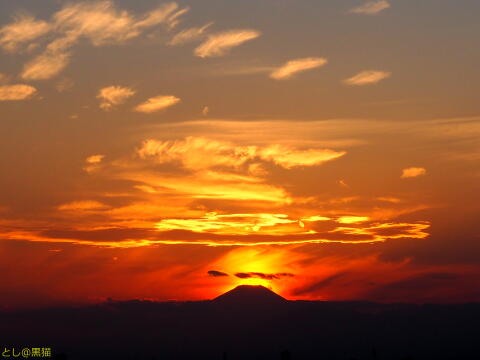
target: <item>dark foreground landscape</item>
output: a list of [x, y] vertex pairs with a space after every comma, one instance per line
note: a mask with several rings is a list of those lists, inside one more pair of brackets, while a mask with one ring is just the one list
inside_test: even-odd
[[480, 304], [436, 305], [379, 304], [363, 302], [288, 301], [262, 287], [241, 286], [211, 301], [186, 302], [112, 301], [93, 306], [57, 308], [0, 313], [0, 338], [2, 347], [51, 347], [54, 358], [65, 359], [265, 359], [474, 359], [480, 358]]

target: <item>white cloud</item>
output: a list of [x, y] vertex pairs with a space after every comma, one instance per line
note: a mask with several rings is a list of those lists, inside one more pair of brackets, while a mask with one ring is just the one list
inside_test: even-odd
[[0, 86], [0, 101], [15, 101], [28, 99], [35, 95], [37, 92], [36, 88], [28, 85], [20, 84], [16, 84], [14, 85], [8, 85]]
[[100, 109], [108, 110], [112, 108], [113, 106], [118, 105], [123, 103], [129, 98], [135, 94], [135, 91], [127, 87], [115, 86], [109, 86], [99, 90], [97, 98], [102, 100], [100, 104]]
[[310, 57], [308, 58], [296, 59], [289, 61], [280, 67], [274, 70], [270, 75], [271, 78], [278, 80], [286, 79], [290, 78], [295, 74], [322, 66], [328, 63], [327, 59], [323, 58], [316, 58]]
[[370, 15], [375, 15], [391, 7], [390, 3], [388, 1], [384, 0], [380, 0], [376, 1], [369, 1], [359, 6], [352, 9], [351, 10], [352, 13]]
[[149, 99], [145, 102], [137, 106], [134, 110], [138, 112], [147, 113], [151, 113], [159, 111], [175, 105], [181, 101], [181, 99], [170, 95], [166, 96], [160, 95]]
[[401, 178], [412, 178], [424, 175], [426, 175], [426, 168], [412, 167], [410, 168], [403, 169]]
[[173, 46], [178, 45], [182, 45], [186, 43], [192, 42], [201, 38], [204, 36], [206, 31], [213, 23], [209, 23], [201, 27], [195, 27], [183, 30], [176, 34], [167, 44]]
[[242, 29], [244, 30], [230, 30], [210, 35], [206, 40], [195, 49], [195, 55], [202, 58], [223, 56], [231, 49], [260, 36], [260, 32], [256, 30]]
[[391, 77], [391, 73], [390, 72], [371, 70], [367, 70], [369, 71], [364, 71], [357, 74], [352, 77], [343, 81], [348, 85], [359, 86], [377, 83], [384, 79]]

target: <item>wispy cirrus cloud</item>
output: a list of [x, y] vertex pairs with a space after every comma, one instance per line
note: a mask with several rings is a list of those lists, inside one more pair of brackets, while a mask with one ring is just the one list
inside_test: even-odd
[[30, 61], [26, 63], [22, 72], [21, 77], [26, 80], [44, 80], [49, 79], [55, 76], [65, 69], [69, 63], [70, 59], [70, 53], [66, 52], [59, 52], [59, 53], [47, 51], [43, 54], [34, 58]]
[[233, 48], [253, 39], [258, 38], [261, 34], [259, 31], [250, 29], [241, 29], [239, 30], [231, 30], [212, 34], [201, 44], [194, 51], [195, 55], [202, 58], [222, 56], [226, 54]]
[[181, 45], [198, 40], [204, 37], [207, 30], [214, 23], [209, 23], [201, 27], [194, 27], [183, 30], [173, 36], [171, 40], [166, 44], [173, 46]]
[[426, 175], [427, 172], [425, 168], [419, 167], [412, 167], [404, 169], [403, 169], [402, 173], [401, 178], [412, 178], [424, 175]]
[[37, 89], [33, 86], [22, 84], [16, 84], [14, 85], [6, 85], [0, 86], [0, 101], [14, 101], [25, 100], [33, 97], [37, 93]]
[[33, 41], [46, 34], [52, 30], [52, 25], [42, 20], [37, 20], [33, 17], [29, 15], [22, 15], [14, 18], [12, 23], [0, 28], [0, 47], [9, 52], [16, 52], [25, 44]]
[[0, 46], [6, 51], [15, 52], [24, 47], [32, 46], [36, 47], [41, 39], [48, 33], [52, 39], [48, 42], [41, 53], [25, 64], [21, 77], [26, 80], [44, 80], [55, 76], [61, 72], [69, 63], [73, 47], [83, 38], [88, 40], [92, 45], [97, 47], [107, 45], [120, 44], [139, 36], [149, 29], [162, 24], [168, 29], [175, 27], [179, 21], [179, 17], [187, 12], [189, 8], [181, 7], [175, 2], [165, 3], [154, 9], [141, 15], [135, 15], [126, 10], [118, 9], [113, 1], [109, 0], [99, 0], [101, 1], [70, 3], [52, 15], [50, 21], [38, 20], [31, 16], [23, 16], [14, 18], [13, 22], [0, 28]]
[[261, 147], [257, 146], [239, 146], [229, 142], [210, 139], [203, 137], [188, 137], [184, 140], [170, 141], [146, 140], [138, 150], [138, 154], [142, 157], [154, 157], [158, 162], [180, 161], [184, 167], [192, 169], [203, 169], [221, 165], [226, 166], [237, 167], [245, 164], [249, 161], [257, 159], [270, 162], [287, 169], [305, 166], [316, 166], [326, 162], [334, 160], [344, 156], [346, 152], [327, 149], [297, 149], [288, 146], [276, 144]]
[[270, 77], [277, 80], [282, 80], [291, 78], [295, 74], [316, 68], [323, 66], [328, 63], [328, 59], [323, 58], [308, 57], [310, 58], [304, 58], [291, 60], [287, 62], [283, 65], [271, 72]]
[[109, 86], [100, 89], [97, 98], [101, 100], [100, 108], [104, 110], [110, 110], [114, 106], [119, 105], [125, 102], [129, 98], [133, 96], [136, 92], [130, 88], [126, 87], [118, 86]]
[[[294, 232], [292, 227], [290, 231], [284, 232], [281, 226], [256, 232], [245, 228], [242, 233], [234, 231], [228, 233], [228, 224], [224, 224], [224, 232], [202, 231], [194, 226], [184, 230], [173, 231], [164, 229], [138, 228], [131, 228], [119, 226], [103, 227], [95, 229], [87, 228], [62, 228], [38, 229], [38, 227], [16, 231], [6, 231], [0, 230], [0, 235], [3, 239], [12, 240], [23, 240], [28, 239], [35, 242], [68, 243], [89, 246], [101, 246], [115, 248], [128, 248], [152, 246], [160, 244], [169, 245], [179, 245], [184, 244], [210, 246], [240, 246], [249, 247], [271, 245], [283, 246], [305, 244], [326, 244], [330, 243], [355, 244], [368, 244], [379, 243], [395, 239], [425, 239], [429, 235], [426, 231], [431, 226], [427, 223], [398, 223], [394, 222], [376, 223], [368, 223], [361, 226], [339, 226], [332, 222], [330, 231], [317, 231], [313, 229], [309, 232], [304, 229], [298, 227], [298, 231]], [[107, 214], [111, 211], [107, 205], [93, 201], [78, 202], [65, 204], [58, 209], [69, 217], [74, 215], [86, 217], [97, 214]], [[185, 227], [196, 219], [175, 219], [184, 222]]]
[[[290, 121], [284, 134], [281, 123], [255, 123], [209, 121], [219, 135], [216, 139], [205, 136], [177, 137], [176, 126], [184, 135], [200, 133], [190, 126], [168, 125], [169, 132], [155, 131], [166, 138], [145, 140], [131, 153], [106, 162], [101, 155], [93, 155], [87, 158], [84, 165], [96, 167], [92, 181], [113, 185], [116, 191], [88, 192], [88, 197], [62, 202], [51, 215], [58, 221], [45, 227], [1, 234], [3, 238], [14, 240], [19, 239], [57, 243], [62, 242], [83, 245], [128, 248], [162, 244], [169, 245], [184, 244], [210, 246], [239, 246], [248, 247], [272, 245], [317, 244], [339, 243], [350, 244], [378, 243], [394, 239], [422, 239], [428, 236], [429, 223], [423, 222], [403, 222], [394, 220], [399, 213], [410, 213], [419, 207], [408, 203], [380, 203], [353, 196], [338, 198], [318, 199], [316, 186], [308, 188], [296, 180], [301, 172], [315, 174], [313, 168], [342, 157], [345, 152], [338, 150], [325, 151], [318, 135], [344, 126], [352, 132], [367, 125], [355, 121], [339, 122], [295, 123], [298, 129], [313, 136], [315, 143], [302, 136], [296, 142], [284, 143], [284, 137], [290, 139], [296, 136]], [[231, 268], [229, 272], [277, 274], [284, 271], [245, 268]], [[249, 127], [257, 133], [263, 129], [274, 138], [258, 137], [253, 142]], [[201, 128], [212, 136], [212, 130], [203, 121]], [[227, 141], [230, 130], [236, 136]], [[274, 128], [273, 133], [267, 131]]]
[[182, 100], [176, 96], [168, 95], [158, 95], [160, 96], [153, 97], [135, 107], [134, 111], [143, 113], [148, 114], [164, 110], [177, 104]]
[[58, 207], [58, 210], [63, 211], [72, 211], [76, 212], [81, 211], [90, 211], [101, 210], [107, 208], [107, 206], [97, 201], [91, 200], [86, 200], [82, 201], [76, 201], [68, 203], [63, 204]]
[[344, 80], [344, 84], [355, 86], [360, 86], [378, 83], [379, 82], [392, 76], [390, 72], [373, 70], [366, 70], [368, 71], [363, 71], [355, 75], [350, 78]]
[[350, 10], [351, 13], [369, 15], [375, 15], [391, 7], [390, 3], [388, 1], [384, 0], [379, 0], [377, 1], [369, 1], [361, 5]]

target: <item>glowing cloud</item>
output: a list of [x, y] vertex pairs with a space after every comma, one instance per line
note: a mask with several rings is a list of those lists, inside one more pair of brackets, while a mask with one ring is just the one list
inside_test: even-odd
[[30, 16], [20, 16], [15, 18], [12, 23], [0, 28], [0, 47], [9, 52], [16, 52], [22, 44], [28, 43], [48, 33], [51, 29], [51, 25], [44, 21], [40, 20], [36, 20]]
[[310, 57], [310, 58], [297, 59], [289, 61], [280, 67], [274, 70], [270, 75], [271, 78], [278, 80], [289, 79], [295, 74], [323, 66], [327, 64], [328, 60], [324, 58], [314, 58]]
[[24, 67], [21, 77], [27, 80], [43, 80], [51, 78], [60, 73], [69, 63], [72, 49], [82, 38], [86, 38], [94, 46], [100, 46], [123, 43], [128, 40], [139, 36], [150, 28], [163, 23], [169, 30], [179, 23], [178, 18], [187, 12], [189, 8], [181, 8], [174, 2], [164, 4], [155, 9], [140, 16], [135, 16], [124, 10], [117, 9], [113, 1], [109, 0], [102, 1], [83, 2], [68, 4], [54, 14], [50, 22], [36, 20], [32, 17], [21, 17], [14, 20], [14, 22], [0, 29], [0, 46], [9, 51], [14, 52], [21, 45], [37, 46], [34, 41], [50, 32], [53, 39], [47, 44], [42, 53], [28, 62]]
[[160, 95], [150, 99], [134, 108], [135, 111], [144, 113], [148, 114], [164, 110], [177, 104], [181, 101], [181, 99], [171, 95], [167, 96]]
[[45, 80], [53, 77], [59, 74], [69, 64], [70, 54], [61, 52], [52, 52], [48, 51], [43, 54], [35, 58], [26, 64], [25, 64], [21, 77], [26, 80]]
[[352, 77], [343, 81], [348, 85], [359, 86], [373, 84], [377, 83], [384, 79], [391, 77], [391, 72], [380, 71], [368, 70], [370, 71], [364, 71]]
[[343, 152], [326, 149], [318, 149], [298, 150], [279, 145], [272, 145], [268, 147], [258, 151], [260, 158], [272, 161], [276, 164], [285, 168], [290, 169], [294, 167], [309, 166], [315, 166], [344, 156], [347, 152]]
[[243, 29], [245, 30], [231, 30], [210, 35], [205, 41], [196, 48], [194, 52], [196, 56], [203, 58], [223, 56], [231, 49], [260, 36], [260, 32], [256, 30]]
[[115, 86], [111, 86], [100, 89], [97, 98], [103, 100], [100, 104], [100, 108], [104, 110], [110, 110], [113, 106], [121, 104], [125, 102], [129, 98], [135, 94], [135, 91], [127, 87]]
[[391, 7], [390, 3], [388, 1], [384, 0], [379, 0], [377, 1], [369, 1], [364, 4], [354, 8], [349, 11], [356, 14], [372, 15], [375, 15]]
[[85, 164], [87, 164], [82, 169], [88, 173], [91, 173], [99, 169], [103, 160], [105, 156], [100, 154], [95, 154], [97, 155], [92, 155], [86, 158], [85, 160]]
[[115, 5], [113, 1], [107, 0], [108, 1], [85, 2], [69, 4], [53, 15], [53, 21], [58, 32], [65, 34], [74, 34], [69, 36], [73, 36], [75, 41], [81, 37], [89, 39], [94, 46], [100, 46], [115, 43], [120, 43], [138, 36], [146, 29], [162, 23], [170, 27], [174, 26], [178, 21], [178, 16], [185, 13], [188, 9], [180, 9], [178, 4], [173, 2], [160, 5], [159, 7], [138, 17], [134, 16], [127, 11], [116, 9]]
[[404, 169], [403, 170], [401, 178], [412, 178], [424, 175], [426, 174], [426, 169], [424, 168], [413, 167]]
[[99, 210], [107, 208], [107, 206], [97, 201], [93, 201], [87, 200], [85, 201], [77, 201], [60, 205], [58, 209], [62, 211], [80, 211]]
[[336, 221], [342, 224], [354, 224], [368, 221], [369, 219], [368, 217], [356, 216], [343, 216], [339, 218]]
[[[28, 240], [37, 242], [66, 243], [90, 246], [99, 246], [115, 248], [130, 248], [152, 246], [157, 244], [172, 245], [187, 244], [203, 246], [241, 246], [250, 247], [270, 245], [321, 244], [335, 243], [352, 244], [368, 244], [379, 243], [394, 239], [424, 239], [430, 235], [425, 231], [430, 227], [430, 223], [420, 222], [415, 223], [369, 222], [347, 226], [331, 220], [328, 224], [331, 230], [325, 231], [316, 231], [313, 223], [307, 227], [300, 226], [299, 221], [282, 214], [223, 214], [209, 213], [202, 217], [165, 219], [156, 224], [156, 229], [119, 226], [84, 226], [80, 228], [61, 228], [39, 229], [35, 226], [16, 231], [0, 231], [0, 237], [10, 240]], [[78, 201], [58, 206], [58, 217], [70, 218], [73, 214], [87, 219], [100, 214], [104, 216], [111, 213], [111, 207], [96, 201]]]
[[183, 30], [176, 34], [167, 44], [172, 46], [181, 45], [201, 39], [205, 34], [207, 30], [213, 23], [209, 23], [201, 27], [195, 27]]
[[86, 158], [85, 162], [89, 164], [97, 164], [101, 162], [103, 160], [104, 156], [105, 155], [93, 155]]
[[313, 149], [301, 150], [281, 145], [272, 145], [264, 147], [252, 146], [238, 146], [226, 141], [221, 141], [200, 137], [188, 137], [184, 140], [172, 141], [159, 141], [151, 139], [144, 142], [138, 152], [141, 157], [155, 156], [158, 162], [181, 161], [186, 168], [197, 169], [203, 169], [220, 165], [224, 166], [237, 167], [242, 165], [251, 160], [258, 159], [272, 162], [279, 166], [289, 169], [294, 167], [305, 166], [315, 166], [338, 158], [346, 154], [345, 152], [336, 151], [327, 149]]
[[20, 84], [14, 85], [8, 85], [0, 86], [0, 101], [16, 101], [28, 99], [35, 95], [37, 92], [36, 88], [28, 85]]
[[289, 219], [288, 215], [282, 214], [230, 214], [222, 215], [215, 213], [207, 213], [204, 217], [193, 219], [166, 219], [157, 224], [156, 228], [161, 231], [176, 230], [187, 230], [197, 232], [232, 235], [233, 234], [246, 234], [254, 232], [275, 233], [277, 229], [275, 227], [288, 224], [296, 224], [293, 229], [289, 231], [282, 227], [282, 233], [293, 232], [304, 232], [298, 225], [298, 220]]

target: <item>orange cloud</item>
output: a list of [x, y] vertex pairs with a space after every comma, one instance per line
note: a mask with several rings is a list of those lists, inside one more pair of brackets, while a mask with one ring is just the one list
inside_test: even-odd
[[[234, 234], [246, 234], [256, 232], [268, 233], [276, 231], [275, 227], [282, 225], [295, 225], [293, 231], [302, 232], [298, 224], [298, 220], [289, 219], [288, 215], [282, 214], [227, 214], [207, 213], [204, 217], [196, 219], [167, 219], [163, 220], [156, 225], [156, 228], [161, 231], [176, 230], [187, 230], [189, 231], [231, 235]], [[291, 231], [287, 228], [282, 228], [281, 233], [284, 234]]]
[[62, 9], [53, 14], [50, 23], [36, 20], [32, 17], [21, 17], [14, 20], [14, 22], [0, 29], [0, 45], [9, 51], [15, 51], [20, 45], [29, 43], [34, 46], [33, 41], [51, 32], [54, 40], [49, 42], [42, 53], [28, 62], [24, 67], [21, 77], [27, 80], [43, 80], [51, 78], [63, 71], [69, 63], [73, 47], [83, 38], [88, 39], [93, 46], [101, 46], [121, 43], [139, 36], [149, 28], [163, 24], [170, 30], [179, 23], [179, 17], [187, 12], [189, 8], [180, 8], [178, 4], [174, 2], [164, 4], [140, 16], [133, 15], [127, 11], [117, 9], [113, 1], [109, 0], [98, 0], [100, 1], [73, 3], [65, 5]]
[[95, 154], [97, 155], [92, 155], [86, 158], [85, 161], [86, 165], [82, 169], [88, 173], [91, 173], [99, 169], [102, 162], [105, 156], [100, 154]]
[[101, 162], [104, 158], [104, 155], [96, 154], [98, 155], [92, 155], [86, 158], [85, 162], [89, 164], [97, 164]]
[[316, 68], [323, 66], [329, 62], [324, 58], [306, 58], [291, 60], [286, 63], [280, 67], [271, 72], [270, 77], [277, 80], [282, 80], [291, 78], [295, 74]]
[[243, 29], [241, 30], [231, 30], [218, 33], [212, 34], [201, 44], [195, 49], [195, 55], [202, 58], [223, 56], [231, 49], [260, 36], [260, 32], [256, 30]]
[[160, 96], [153, 97], [135, 107], [134, 110], [140, 112], [148, 114], [164, 110], [177, 104], [181, 101], [179, 98], [170, 95], [166, 96], [162, 95], [158, 95]]
[[18, 50], [21, 45], [35, 40], [51, 31], [52, 26], [46, 22], [41, 20], [35, 20], [32, 16], [26, 15], [22, 15], [17, 17], [16, 17], [12, 23], [0, 28], [0, 47], [9, 52], [14, 52]]
[[127, 87], [115, 86], [110, 86], [100, 89], [97, 98], [101, 100], [100, 108], [104, 110], [110, 110], [113, 106], [121, 104], [125, 102], [128, 98], [132, 97], [135, 93], [135, 91]]
[[380, 81], [390, 77], [391, 73], [390, 72], [371, 70], [367, 70], [369, 71], [364, 71], [352, 77], [343, 81], [348, 85], [359, 86], [373, 84], [380, 82]]
[[262, 201], [283, 204], [292, 202], [285, 190], [277, 186], [261, 183], [252, 178], [248, 181], [238, 177], [232, 176], [220, 177], [212, 177], [210, 172], [195, 172], [189, 175], [178, 175], [164, 176], [150, 172], [127, 171], [123, 171], [118, 174], [119, 178], [126, 179], [137, 182], [144, 185], [148, 185], [149, 189], [161, 194], [176, 194], [186, 198], [190, 201], [194, 199], [210, 199], [240, 201]]
[[14, 101], [25, 100], [33, 97], [37, 93], [37, 89], [33, 86], [21, 84], [16, 84], [14, 85], [6, 85], [0, 86], [0, 101]]
[[364, 222], [369, 220], [369, 217], [361, 216], [343, 216], [336, 220], [340, 223], [345, 224], [352, 224]]
[[280, 145], [272, 145], [263, 147], [255, 146], [237, 146], [230, 142], [190, 136], [184, 140], [176, 141], [159, 141], [151, 139], [145, 141], [137, 152], [142, 157], [154, 157], [158, 162], [180, 161], [186, 168], [195, 169], [202, 169], [220, 165], [233, 167], [237, 167], [257, 158], [266, 161], [270, 161], [279, 166], [289, 169], [302, 166], [314, 166], [319, 165], [325, 162], [334, 160], [344, 156], [346, 152], [323, 149], [313, 149], [299, 150], [291, 147]]
[[285, 168], [290, 169], [294, 167], [307, 166], [314, 166], [337, 159], [345, 155], [346, 152], [330, 150], [328, 149], [318, 149], [298, 150], [290, 148], [286, 146], [276, 145], [272, 145], [258, 151], [260, 159], [271, 160], [276, 164]]
[[167, 44], [173, 46], [182, 45], [202, 38], [205, 34], [207, 30], [213, 23], [209, 23], [201, 27], [195, 27], [183, 30], [178, 33], [174, 36], [172, 38]]
[[412, 167], [410, 168], [403, 169], [402, 173], [401, 178], [411, 178], [421, 176], [426, 174], [426, 168]]
[[70, 54], [67, 52], [52, 52], [48, 51], [32, 60], [25, 65], [23, 70], [21, 74], [22, 79], [29, 80], [43, 80], [51, 78], [55, 76], [61, 72], [68, 65], [70, 58]]
[[85, 200], [87, 201], [77, 201], [60, 205], [58, 208], [61, 211], [80, 211], [99, 210], [107, 208], [107, 206], [97, 201]]

